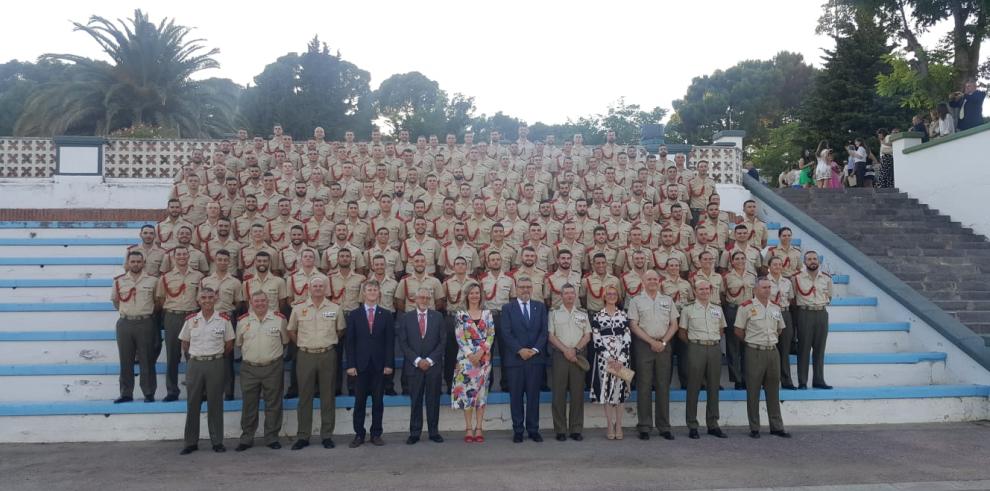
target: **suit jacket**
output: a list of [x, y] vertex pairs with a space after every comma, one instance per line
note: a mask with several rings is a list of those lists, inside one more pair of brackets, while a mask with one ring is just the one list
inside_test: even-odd
[[439, 370], [443, 365], [443, 359], [446, 342], [444, 317], [437, 310], [428, 310], [426, 317], [426, 336], [420, 337], [418, 310], [412, 310], [401, 315], [396, 326], [396, 333], [402, 353], [406, 370], [418, 370], [414, 364], [416, 358], [429, 359], [433, 361], [433, 365], [430, 370]]
[[[500, 328], [506, 352], [502, 354], [504, 367], [517, 367], [529, 364], [546, 364], [548, 333], [548, 314], [545, 304], [539, 301], [529, 300], [530, 320], [527, 321], [516, 298], [503, 306], [501, 311]], [[523, 360], [517, 352], [523, 348], [535, 348], [540, 352], [528, 360]]]
[[359, 307], [349, 312], [347, 316], [345, 341], [346, 368], [355, 368], [360, 372], [368, 370], [382, 370], [386, 367], [393, 368], [395, 355], [394, 348], [395, 340], [393, 312], [380, 306], [376, 306], [373, 330], [369, 328], [367, 314], [363, 302]]

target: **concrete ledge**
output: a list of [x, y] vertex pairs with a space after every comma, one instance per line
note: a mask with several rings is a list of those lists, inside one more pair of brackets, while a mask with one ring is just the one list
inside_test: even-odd
[[770, 189], [748, 176], [743, 176], [744, 186], [755, 196], [792, 222], [799, 224], [811, 235], [848, 263], [856, 266], [861, 273], [878, 287], [960, 349], [983, 367], [990, 370], [990, 351], [987, 347], [985, 340], [892, 274], [848, 242], [812, 218]]
[[[902, 153], [908, 154], [927, 149], [975, 134], [990, 130], [990, 123], [986, 123], [981, 125], [951, 134], [947, 136], [932, 139], [927, 142], [912, 146], [904, 149]], [[921, 133], [913, 133], [918, 136], [915, 138], [921, 138]]]
[[107, 278], [82, 278], [78, 279], [22, 279], [0, 280], [0, 288], [63, 288], [100, 287], [111, 287], [113, 284], [113, 279]]

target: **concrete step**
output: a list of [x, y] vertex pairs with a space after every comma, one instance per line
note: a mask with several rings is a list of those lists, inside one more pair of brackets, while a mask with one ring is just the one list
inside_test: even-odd
[[102, 278], [112, 278], [124, 272], [122, 256], [120, 257], [86, 258], [90, 264], [66, 262], [59, 263], [58, 261], [48, 263], [26, 258], [0, 258], [0, 277], [7, 279], [52, 279], [56, 278], [75, 279]]
[[0, 303], [43, 302], [57, 300], [61, 302], [84, 302], [105, 301], [109, 299], [112, 291], [111, 287], [75, 287], [73, 288], [0, 288]]
[[83, 316], [79, 311], [46, 312], [42, 311], [4, 311], [0, 308], [0, 332], [24, 331], [27, 327], [34, 331], [88, 331], [114, 329], [119, 316], [117, 312], [110, 310], [85, 312]]
[[13, 246], [7, 245], [0, 245], [0, 257], [13, 258], [55, 257], [59, 256], [78, 257], [116, 257], [122, 263], [127, 249], [126, 245], [73, 244], [75, 245], [36, 245], [32, 246], [22, 245]]
[[76, 228], [0, 228], [0, 240], [7, 239], [71, 239], [104, 238], [131, 237], [137, 239], [139, 235], [139, 227], [123, 229], [119, 228], [88, 228], [78, 227]]
[[830, 326], [826, 349], [830, 353], [890, 353], [910, 351], [912, 347], [909, 333], [910, 323], [832, 323]]

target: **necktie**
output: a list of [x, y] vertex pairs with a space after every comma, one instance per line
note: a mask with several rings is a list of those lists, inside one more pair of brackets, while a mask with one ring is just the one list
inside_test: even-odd
[[524, 316], [528, 324], [529, 320], [530, 322], [530, 318], [529, 307], [528, 302], [524, 302], [523, 305]]
[[375, 309], [375, 307], [368, 308], [368, 316], [369, 332], [373, 332], [373, 328], [375, 313]]
[[426, 313], [419, 313], [419, 330], [421, 338], [425, 338], [426, 328]]
[[961, 106], [958, 115], [958, 119], [964, 119], [965, 117], [965, 112], [966, 102], [965, 95], [963, 98], [963, 102]]

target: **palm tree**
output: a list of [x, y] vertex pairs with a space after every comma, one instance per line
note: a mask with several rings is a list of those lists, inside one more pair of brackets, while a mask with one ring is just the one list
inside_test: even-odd
[[109, 63], [71, 54], [45, 54], [40, 59], [68, 62], [73, 68], [66, 79], [47, 84], [29, 99], [15, 129], [18, 135], [51, 135], [69, 132], [105, 135], [114, 130], [141, 123], [173, 128], [183, 137], [205, 137], [231, 131], [235, 101], [222, 99], [230, 97], [229, 91], [218, 92], [219, 84], [190, 80], [191, 76], [203, 70], [220, 67], [214, 57], [220, 50], [203, 47], [203, 39], [186, 39], [193, 29], [175, 24], [174, 20], [164, 19], [156, 26], [142, 10], [135, 10], [133, 19], [117, 21], [119, 26], [100, 16], [92, 16], [86, 24], [74, 23], [74, 30], [84, 32], [97, 42], [110, 59]]

